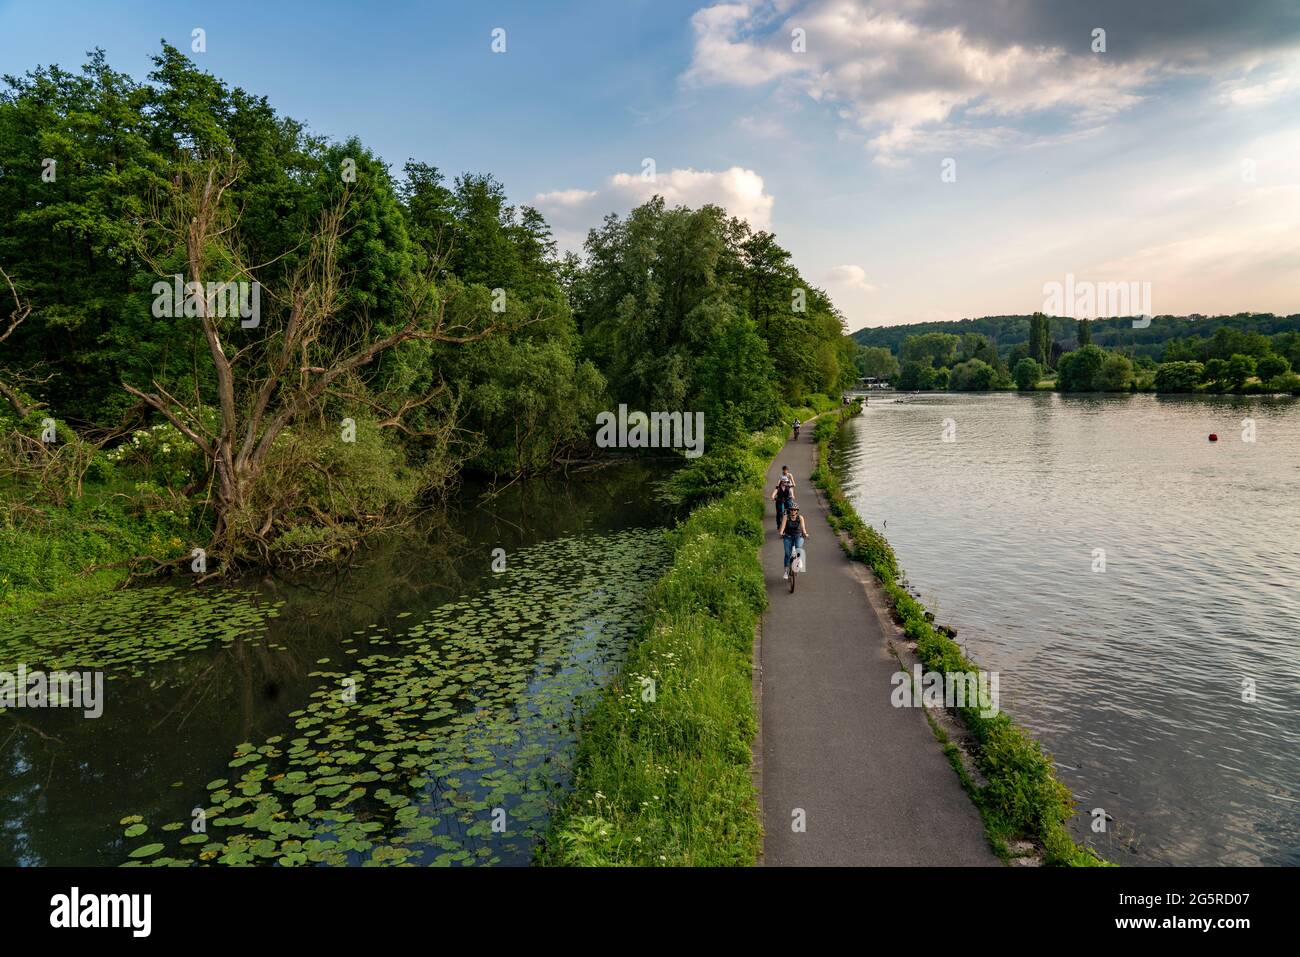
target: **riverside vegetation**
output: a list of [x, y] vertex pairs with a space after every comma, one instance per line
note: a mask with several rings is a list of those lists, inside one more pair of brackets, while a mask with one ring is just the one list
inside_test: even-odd
[[[1050, 756], [1003, 712], [985, 718], [976, 702], [956, 709], [957, 715], [972, 735], [975, 746], [974, 760], [988, 783], [979, 787], [965, 770], [959, 752], [937, 725], [932, 725], [956, 771], [980, 812], [991, 844], [1003, 859], [1010, 857], [1010, 842], [1028, 839], [1041, 850], [1046, 864], [1091, 867], [1104, 863], [1091, 850], [1074, 843], [1065, 824], [1074, 813], [1074, 798], [1054, 773]], [[923, 605], [908, 592], [897, 557], [885, 537], [861, 520], [841, 490], [833, 460], [840, 426], [846, 418], [861, 412], [857, 403], [817, 423], [813, 438], [817, 445], [817, 463], [812, 479], [827, 495], [831, 525], [848, 537], [845, 549], [852, 558], [867, 565], [877, 578], [907, 639], [916, 643], [916, 653], [926, 669], [943, 673], [976, 674], [980, 669], [964, 655], [959, 645], [941, 628], [936, 627]]]
[[861, 330], [853, 336], [864, 347], [855, 359], [860, 374], [892, 382], [900, 389], [967, 391], [1055, 389], [1062, 392], [1158, 392], [1164, 394], [1300, 394], [1300, 316], [1249, 315], [1188, 320], [1157, 316], [1148, 327], [1133, 328], [1132, 319], [1078, 320], [1039, 315], [925, 324], [914, 327]]
[[[761, 825], [750, 770], [756, 723], [752, 693], [752, 655], [755, 629], [767, 603], [759, 552], [764, 534], [766, 466], [784, 445], [788, 430], [782, 425], [748, 435], [736, 435], [672, 477], [668, 493], [674, 500], [696, 505], [689, 518], [669, 536], [675, 553], [670, 567], [653, 592], [648, 617], [633, 645], [624, 671], [584, 720], [576, 765], [575, 790], [555, 815], [539, 862], [560, 865], [753, 865], [762, 847]], [[809, 406], [788, 413], [806, 419], [837, 406], [824, 396], [813, 396]]]
[[[5, 78], [0, 111], [0, 390], [0, 615], [112, 587], [135, 575], [190, 574], [195, 547], [207, 552], [196, 578], [255, 568], [293, 568], [348, 559], [367, 536], [406, 525], [417, 508], [438, 507], [464, 474], [499, 483], [552, 472], [599, 456], [592, 440], [597, 412], [618, 407], [702, 412], [710, 425], [728, 415], [749, 431], [766, 427], [812, 394], [835, 394], [852, 380], [855, 346], [830, 298], [801, 277], [776, 239], [715, 207], [670, 208], [658, 197], [591, 230], [582, 253], [562, 255], [537, 209], [513, 205], [491, 174], [467, 173], [449, 183], [437, 167], [412, 158], [397, 175], [357, 137], [332, 142], [276, 111], [266, 98], [224, 84], [165, 43], [144, 83], [112, 69], [100, 50], [76, 74], [52, 66]], [[212, 283], [256, 284], [261, 314], [245, 322], [193, 294], [159, 308], [156, 283], [173, 290], [178, 278], [200, 290]]]
[[[749, 768], [751, 639], [765, 600], [760, 563], [763, 470], [791, 417], [824, 411], [853, 379], [856, 350], [831, 299], [801, 276], [776, 240], [715, 206], [670, 208], [658, 197], [591, 230], [581, 254], [560, 255], [539, 212], [507, 201], [504, 187], [488, 174], [464, 174], [449, 184], [437, 167], [411, 159], [398, 176], [357, 138], [330, 142], [247, 91], [231, 88], [164, 44], [145, 83], [113, 70], [97, 50], [77, 75], [52, 66], [7, 79], [0, 101], [0, 168], [32, 173], [0, 176], [0, 388], [0, 656], [10, 661], [103, 667], [120, 684], [162, 690], [235, 658], [244, 728], [252, 722], [255, 667], [284, 668], [305, 705], [266, 713], [282, 733], [228, 739], [216, 774], [192, 797], [193, 768], [145, 805], [120, 807], [113, 841], [95, 853], [139, 865], [409, 863], [753, 863], [761, 838]], [[622, 456], [593, 446], [597, 412], [620, 406], [704, 413], [707, 449], [665, 482], [662, 516], [686, 516], [671, 533], [637, 528], [516, 549], [498, 586], [479, 596], [402, 612], [414, 620], [359, 627], [303, 672], [293, 635], [307, 647], [314, 628], [287, 629], [281, 600], [257, 601], [243, 594], [372, 559], [417, 526], [437, 552], [453, 536], [433, 519], [456, 513], [455, 489], [488, 486], [490, 497], [567, 469], [592, 473]], [[261, 314], [242, 323], [197, 294], [159, 309], [154, 283], [174, 287], [256, 282]], [[484, 812], [501, 806], [519, 825], [508, 844], [486, 840]], [[184, 813], [197, 801], [211, 829], [192, 835]], [[103, 593], [146, 577], [170, 584]], [[349, 685], [369, 692], [354, 705], [338, 696]], [[44, 835], [46, 848], [66, 853], [65, 835]], [[15, 748], [38, 742], [23, 723]], [[655, 707], [637, 706], [652, 678]], [[0, 850], [25, 861], [31, 846]]]

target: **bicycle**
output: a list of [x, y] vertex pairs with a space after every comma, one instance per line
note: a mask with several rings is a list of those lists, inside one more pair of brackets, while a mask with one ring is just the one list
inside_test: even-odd
[[792, 594], [795, 590], [797, 575], [803, 571], [805, 566], [804, 561], [804, 552], [802, 548], [796, 547], [792, 549], [790, 566], [789, 567], [789, 590]]

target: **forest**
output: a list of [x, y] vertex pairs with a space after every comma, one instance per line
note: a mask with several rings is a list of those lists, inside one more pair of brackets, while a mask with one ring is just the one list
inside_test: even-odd
[[464, 474], [502, 483], [593, 458], [596, 415], [616, 407], [705, 413], [709, 442], [770, 426], [812, 397], [836, 393], [854, 380], [856, 347], [831, 299], [801, 276], [775, 238], [714, 206], [671, 208], [660, 197], [593, 226], [582, 251], [561, 253], [539, 210], [509, 200], [506, 187], [488, 172], [447, 173], [427, 160], [410, 158], [397, 171], [357, 138], [332, 141], [276, 110], [266, 98], [228, 85], [164, 42], [143, 82], [115, 70], [97, 50], [76, 73], [52, 65], [5, 78], [0, 110], [0, 542], [6, 557], [0, 609], [14, 610], [43, 595], [95, 589], [124, 575], [193, 568], [202, 578], [239, 567], [304, 565], [346, 556], [366, 534], [400, 525], [415, 509], [435, 507]]

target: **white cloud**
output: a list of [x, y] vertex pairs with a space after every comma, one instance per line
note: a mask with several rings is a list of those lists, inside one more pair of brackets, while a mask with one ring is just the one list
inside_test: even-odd
[[535, 204], [540, 207], [554, 208], [559, 207], [572, 207], [582, 204], [596, 196], [597, 192], [573, 188], [575, 189], [559, 190], [538, 194], [535, 198]]
[[695, 208], [711, 203], [725, 208], [730, 215], [746, 220], [754, 230], [770, 230], [774, 197], [767, 192], [762, 177], [755, 171], [737, 166], [723, 170], [672, 169], [647, 180], [641, 173], [616, 173], [596, 190], [566, 189], [537, 194], [533, 202], [547, 217], [561, 246], [572, 250], [580, 247], [588, 229], [598, 224], [604, 215], [611, 212], [624, 213], [657, 195], [662, 196], [669, 207], [681, 205]]
[[[1073, 123], [1090, 126], [1138, 103], [1153, 66], [1134, 61], [1118, 62], [1090, 54], [1071, 54], [1058, 47], [1011, 44], [996, 47], [972, 40], [960, 28], [923, 25], [897, 13], [874, 11], [853, 0], [816, 0], [773, 27], [774, 7], [732, 3], [706, 8], [692, 18], [697, 37], [693, 61], [683, 78], [687, 83], [755, 86], [776, 81], [781, 89], [793, 88], [832, 108], [867, 134], [876, 159], [887, 164], [923, 145], [926, 131], [945, 126], [948, 139], [985, 145], [988, 137], [971, 120], [1019, 118], [1049, 110], [1060, 111]], [[792, 53], [790, 36], [795, 27], [806, 30], [807, 52]]]
[[860, 290], [866, 292], [875, 292], [877, 287], [867, 281], [866, 272], [861, 266], [850, 264], [842, 264], [831, 268], [825, 275], [825, 281], [828, 285]]
[[1243, 76], [1221, 82], [1219, 101], [1241, 107], [1256, 106], [1269, 103], [1286, 95], [1300, 90], [1300, 58], [1286, 63], [1258, 66], [1245, 72]]

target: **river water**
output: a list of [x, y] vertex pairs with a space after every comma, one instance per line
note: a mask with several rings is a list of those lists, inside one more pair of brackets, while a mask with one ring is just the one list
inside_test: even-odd
[[12, 708], [0, 713], [0, 866], [159, 864], [525, 864], [571, 778], [578, 720], [586, 705], [620, 668], [628, 642], [643, 620], [646, 596], [670, 558], [651, 484], [667, 473], [645, 462], [610, 467], [584, 479], [520, 483], [487, 501], [467, 487], [447, 514], [375, 545], [352, 569], [247, 581], [226, 589], [167, 586], [134, 589], [0, 623], [0, 670], [99, 668], [106, 676], [103, 715], [95, 719], [67, 709]]
[[[939, 622], [954, 626], [969, 657], [1001, 676], [1001, 707], [1045, 745], [1079, 802], [1075, 834], [1119, 864], [1300, 864], [1300, 404], [1289, 398], [934, 394], [872, 400], [862, 416], [845, 425], [844, 488], [864, 520], [884, 530], [913, 586]], [[1109, 817], [1104, 834], [1093, 830], [1093, 811], [1099, 808]]]

